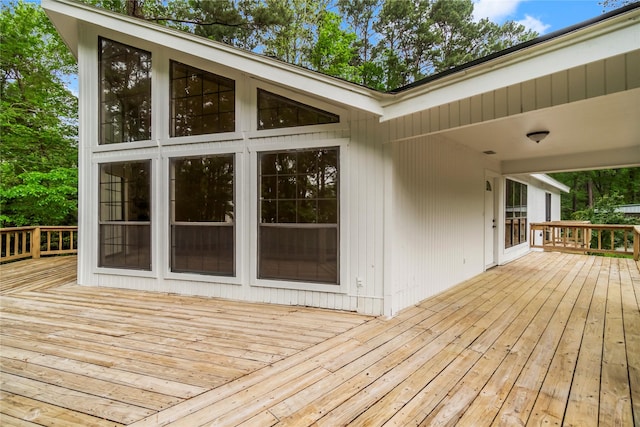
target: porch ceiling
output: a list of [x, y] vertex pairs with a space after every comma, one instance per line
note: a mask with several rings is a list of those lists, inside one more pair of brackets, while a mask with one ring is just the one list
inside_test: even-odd
[[[443, 131], [440, 133], [450, 139], [480, 152], [491, 150], [497, 154], [490, 155], [501, 162], [502, 172], [511, 174], [586, 169], [640, 166], [640, 89], [634, 89], [498, 119]], [[550, 131], [549, 135], [538, 144], [526, 138], [527, 133], [542, 130]]]

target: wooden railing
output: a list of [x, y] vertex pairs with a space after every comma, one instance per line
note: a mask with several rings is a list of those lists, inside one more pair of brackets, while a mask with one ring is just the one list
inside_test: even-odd
[[37, 226], [33, 227], [26, 227], [4, 228], [0, 229], [0, 262], [11, 261], [26, 258], [39, 258], [42, 256], [69, 254], [77, 253], [77, 226]]
[[640, 226], [634, 225], [594, 224], [587, 222], [561, 221], [552, 221], [554, 222], [534, 223], [530, 224], [530, 247], [535, 248], [541, 248], [549, 250], [595, 254], [612, 254], [631, 255], [637, 261], [640, 257]]

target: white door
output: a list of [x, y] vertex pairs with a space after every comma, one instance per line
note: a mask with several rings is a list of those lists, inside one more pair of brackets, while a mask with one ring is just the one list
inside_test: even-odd
[[485, 179], [485, 215], [484, 219], [485, 223], [485, 248], [484, 252], [485, 256], [485, 268], [489, 268], [496, 265], [497, 241], [497, 224], [495, 212], [496, 212], [496, 196], [497, 192], [495, 186], [495, 178], [487, 176]]

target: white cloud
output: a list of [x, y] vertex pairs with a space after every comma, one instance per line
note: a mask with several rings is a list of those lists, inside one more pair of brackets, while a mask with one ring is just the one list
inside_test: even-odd
[[474, 20], [479, 21], [480, 19], [487, 18], [493, 22], [499, 22], [514, 14], [522, 0], [474, 0], [474, 9], [473, 14]]
[[530, 30], [532, 30], [540, 34], [544, 34], [550, 27], [550, 25], [544, 23], [538, 19], [526, 14], [524, 19], [516, 21], [519, 24]]

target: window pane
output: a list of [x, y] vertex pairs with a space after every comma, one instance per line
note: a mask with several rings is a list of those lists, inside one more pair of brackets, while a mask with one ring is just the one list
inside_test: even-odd
[[100, 144], [107, 144], [146, 140], [151, 139], [151, 53], [106, 39], [101, 38], [99, 60], [101, 88], [100, 92], [101, 118]]
[[231, 132], [235, 130], [235, 81], [171, 60], [171, 133], [173, 137], [214, 133]]
[[341, 120], [338, 115], [304, 104], [282, 96], [258, 89], [258, 130], [283, 128], [290, 127], [333, 123], [337, 123]]
[[234, 154], [229, 154], [202, 157], [173, 159], [171, 163], [172, 176], [171, 183], [172, 229], [171, 240], [172, 244], [171, 259], [172, 271], [206, 274], [231, 275], [235, 274], [235, 218], [234, 195]]
[[100, 267], [121, 268], [131, 269], [150, 270], [151, 268], [150, 256], [151, 252], [151, 246], [150, 225], [134, 225], [126, 224], [101, 224], [99, 230], [99, 237]]
[[[263, 153], [259, 155], [260, 173], [260, 191], [259, 278], [311, 281], [325, 283], [338, 283], [338, 222], [339, 214], [338, 191], [338, 148], [308, 150], [293, 150], [274, 153]], [[280, 227], [276, 224], [287, 224]]]
[[100, 221], [150, 221], [150, 161], [132, 163], [118, 163], [102, 164], [100, 168]]
[[203, 274], [234, 275], [234, 225], [219, 226], [203, 225], [172, 225], [172, 272], [190, 272]]
[[317, 228], [302, 228], [263, 226], [260, 230], [260, 253], [259, 266], [260, 278], [267, 279], [294, 280], [327, 283], [338, 283], [338, 246], [337, 227]]

